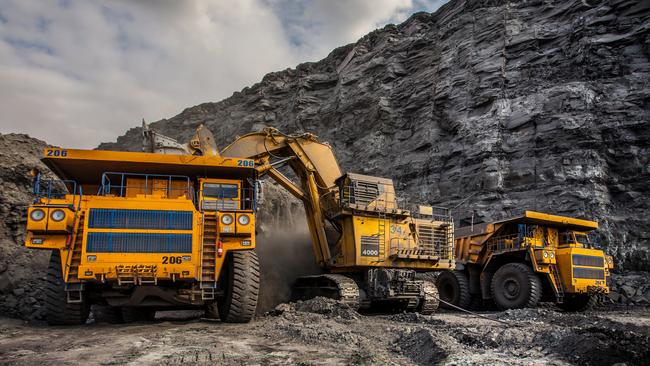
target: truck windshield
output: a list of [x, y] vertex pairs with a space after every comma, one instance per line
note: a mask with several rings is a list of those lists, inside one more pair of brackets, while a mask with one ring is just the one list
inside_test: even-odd
[[584, 245], [589, 245], [590, 243], [590, 241], [588, 235], [579, 233], [575, 233], [575, 237], [576, 241], [577, 242]]
[[238, 198], [238, 186], [235, 184], [211, 183], [203, 183], [203, 196], [206, 198], [222, 199], [227, 198]]

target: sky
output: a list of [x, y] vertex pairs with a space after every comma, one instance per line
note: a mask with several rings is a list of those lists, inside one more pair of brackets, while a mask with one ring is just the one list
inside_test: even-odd
[[390, 23], [398, 24], [417, 11], [433, 12], [447, 0], [191, 0], [90, 1], [60, 0], [0, 0], [0, 133], [26, 133], [54, 145], [75, 148], [92, 148], [105, 141], [113, 141], [131, 127], [140, 125], [142, 118], [149, 122], [172, 117], [186, 108], [205, 102], [216, 102], [260, 80], [266, 73], [293, 67], [302, 62], [320, 60], [335, 48], [355, 41], [371, 31]]

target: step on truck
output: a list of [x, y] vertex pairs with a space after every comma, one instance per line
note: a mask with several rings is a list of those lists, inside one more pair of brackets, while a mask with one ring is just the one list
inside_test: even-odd
[[[36, 200], [28, 209], [26, 247], [51, 251], [45, 294], [46, 317], [49, 324], [67, 325], [85, 323], [92, 305], [97, 316], [111, 323], [152, 318], [157, 310], [176, 309], [204, 309], [207, 316], [227, 322], [247, 322], [254, 316], [259, 288], [259, 265], [255, 250], [255, 221], [257, 190], [257, 172], [251, 159], [221, 158], [210, 148], [200, 151], [201, 147], [210, 146], [199, 131], [190, 144], [181, 148], [191, 155], [46, 148], [42, 161], [58, 176], [58, 180], [44, 180], [37, 174], [34, 184]], [[157, 146], [161, 149], [178, 149], [180, 146]]]
[[520, 215], [497, 221], [459, 227], [455, 232], [457, 269], [442, 272], [436, 281], [444, 306], [451, 307], [444, 302], [460, 308], [480, 308], [481, 304], [494, 302], [499, 309], [534, 307], [541, 301], [556, 302], [560, 308], [570, 311], [581, 311], [593, 306], [598, 295], [609, 292], [607, 284], [609, 271], [613, 267], [612, 258], [599, 249], [594, 249], [588, 233], [598, 228], [598, 222], [531, 211], [526, 211]]

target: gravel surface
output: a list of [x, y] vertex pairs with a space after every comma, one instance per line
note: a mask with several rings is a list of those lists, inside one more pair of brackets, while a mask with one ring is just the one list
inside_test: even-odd
[[118, 325], [95, 324], [73, 327], [51, 327], [37, 324], [27, 325], [15, 319], [0, 318], [0, 365], [63, 364], [108, 365], [112, 364], [175, 365], [183, 363], [229, 365], [334, 365], [343, 364], [366, 365], [578, 365], [610, 365], [622, 362], [628, 365], [642, 365], [650, 356], [650, 310], [638, 307], [629, 309], [612, 308], [581, 314], [570, 314], [547, 308], [485, 313], [487, 317], [509, 322], [505, 324], [456, 312], [442, 312], [429, 316], [414, 314], [359, 314], [345, 305], [329, 299], [319, 298], [308, 301], [281, 305], [248, 324], [226, 324], [198, 318], [195, 314], [159, 313], [155, 322]]

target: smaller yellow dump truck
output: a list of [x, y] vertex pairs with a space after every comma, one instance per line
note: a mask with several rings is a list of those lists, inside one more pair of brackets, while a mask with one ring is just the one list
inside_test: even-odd
[[597, 294], [609, 292], [607, 282], [610, 270], [613, 266], [612, 259], [601, 250], [593, 248], [587, 233], [598, 228], [597, 222], [530, 211], [526, 211], [520, 215], [497, 221], [461, 227], [455, 230], [456, 270], [442, 272], [436, 282], [441, 300], [461, 308], [475, 308], [486, 300], [492, 300], [501, 309], [534, 307], [541, 301], [554, 301], [560, 308], [570, 311], [582, 311], [594, 305]]

